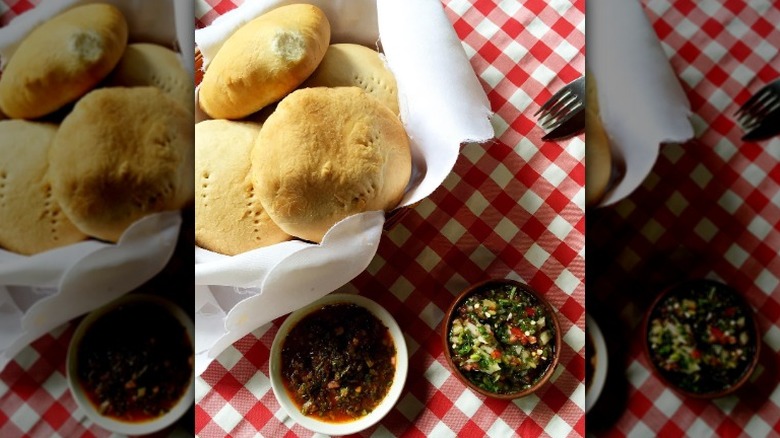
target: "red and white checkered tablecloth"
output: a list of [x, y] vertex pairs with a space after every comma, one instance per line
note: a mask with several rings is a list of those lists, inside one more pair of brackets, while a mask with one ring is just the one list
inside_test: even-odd
[[[766, 84], [780, 77], [780, 5], [777, 1], [731, 2], [702, 2], [659, 0], [642, 0], [642, 4], [691, 102], [698, 139], [682, 145], [665, 145], [651, 175], [634, 194], [612, 207], [588, 212], [587, 241], [587, 313], [595, 315], [607, 336], [610, 369], [604, 396], [587, 416], [588, 432], [605, 436], [780, 437], [780, 137], [757, 143], [741, 142], [742, 131], [732, 116], [740, 105]], [[639, 323], [651, 300], [664, 287], [684, 278], [716, 278], [741, 291], [756, 311], [763, 341], [759, 367], [745, 387], [733, 395], [712, 401], [685, 398], [670, 390], [653, 373], [641, 349]]]
[[[542, 132], [532, 114], [558, 88], [584, 74], [584, 1], [484, 1], [444, 0], [445, 9], [492, 104], [497, 140], [485, 145], [465, 145], [453, 172], [439, 189], [404, 216], [382, 239], [376, 256], [366, 271], [342, 289], [376, 300], [394, 316], [404, 332], [410, 352], [409, 377], [396, 407], [378, 424], [361, 434], [375, 436], [554, 436], [584, 436], [584, 136], [560, 142], [541, 142]], [[550, 383], [535, 395], [511, 402], [486, 399], [463, 386], [451, 373], [442, 354], [440, 331], [443, 314], [457, 293], [471, 283], [491, 277], [508, 277], [523, 280], [542, 293], [558, 309], [564, 337], [560, 364]], [[268, 380], [270, 347], [282, 318], [249, 334], [222, 354], [196, 382], [196, 434], [201, 437], [244, 436], [312, 436], [311, 432], [289, 420], [274, 396]], [[241, 1], [199, 0], [196, 4], [196, 25], [206, 25]]]

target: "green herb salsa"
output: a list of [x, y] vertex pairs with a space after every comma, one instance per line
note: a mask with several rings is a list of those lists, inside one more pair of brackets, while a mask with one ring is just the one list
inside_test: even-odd
[[553, 361], [555, 351], [555, 330], [545, 307], [537, 298], [514, 285], [501, 285], [492, 288], [481, 290], [465, 299], [456, 309], [449, 331], [449, 338], [452, 361], [467, 379], [484, 390], [498, 394], [511, 394], [530, 388], [544, 375]]
[[393, 383], [396, 361], [396, 349], [388, 328], [368, 310], [355, 304], [339, 303], [324, 306], [305, 317], [293, 327], [283, 343], [281, 357], [281, 371], [287, 391], [303, 414], [331, 422], [351, 421], [368, 414], [384, 399]]
[[685, 391], [701, 394], [716, 392], [726, 389], [738, 381], [748, 370], [755, 354], [755, 339], [754, 326], [750, 315], [737, 295], [718, 283], [708, 281], [681, 289], [664, 297], [653, 310], [648, 321], [648, 347], [651, 359], [665, 378]]

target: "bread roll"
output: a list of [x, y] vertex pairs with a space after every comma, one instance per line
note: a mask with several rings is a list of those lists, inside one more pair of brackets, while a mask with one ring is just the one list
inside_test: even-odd
[[106, 4], [89, 4], [68, 10], [37, 27], [21, 43], [9, 61], [0, 79], [0, 109], [11, 118], [37, 118], [51, 113], [84, 95], [109, 74], [121, 57], [126, 46], [128, 35], [127, 23], [123, 15], [116, 7]]
[[277, 8], [245, 24], [227, 39], [206, 70], [199, 91], [200, 107], [213, 118], [239, 119], [253, 113], [285, 96], [296, 88], [314, 71], [324, 55], [330, 40], [330, 25], [324, 13], [316, 6], [304, 4], [295, 4]]
[[395, 78], [377, 51], [357, 44], [341, 43], [330, 45], [318, 67], [310, 77], [304, 82], [303, 87], [319, 87], [358, 86], [390, 108], [394, 114], [399, 114], [399, 109], [397, 89]]
[[194, 87], [192, 78], [182, 63], [179, 55], [171, 49], [156, 44], [146, 43], [135, 43], [128, 45], [122, 57], [106, 82], [108, 86], [154, 86], [168, 93], [187, 108], [192, 109], [194, 103], [193, 98]]
[[605, 194], [611, 181], [612, 169], [612, 160], [609, 139], [601, 123], [596, 83], [593, 75], [588, 75], [586, 81], [586, 154], [585, 158], [586, 164], [586, 205], [591, 206], [597, 204]]
[[318, 88], [299, 89], [282, 100], [263, 126], [252, 153], [252, 174], [258, 198], [270, 217], [287, 233], [309, 241], [320, 242], [327, 231], [337, 222], [351, 215], [364, 211], [393, 209], [400, 201], [411, 176], [411, 157], [408, 137], [398, 117], [385, 106], [358, 87]]
[[56, 125], [18, 120], [0, 121], [0, 247], [19, 254], [30, 255], [84, 240], [86, 236], [77, 229], [62, 211], [59, 204], [53, 197], [48, 171], [48, 152], [57, 129]]
[[250, 154], [260, 130], [260, 124], [215, 119], [201, 122], [195, 125], [195, 175], [197, 179], [195, 187], [195, 240], [200, 247], [226, 255], [234, 255], [287, 240], [292, 238], [277, 226], [265, 212], [256, 195], [250, 176]]
[[81, 99], [60, 126], [49, 154], [53, 193], [76, 226], [87, 235], [115, 243], [130, 224], [146, 215], [162, 211], [179, 209], [194, 201], [194, 143], [191, 113], [167, 94], [155, 87], [116, 87], [95, 90]]

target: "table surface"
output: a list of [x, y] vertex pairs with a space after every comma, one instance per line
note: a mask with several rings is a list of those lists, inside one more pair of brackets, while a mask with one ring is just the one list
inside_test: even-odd
[[[442, 2], [491, 104], [497, 140], [488, 143], [465, 145], [451, 175], [438, 190], [406, 214], [392, 229], [383, 235], [377, 254], [366, 271], [339, 291], [363, 295], [381, 304], [395, 317], [405, 335], [410, 354], [408, 379], [396, 407], [378, 424], [360, 435], [391, 436], [584, 436], [584, 136], [560, 142], [541, 142], [542, 132], [532, 114], [558, 88], [584, 74], [584, 1], [476, 1], [451, 0]], [[492, 277], [522, 279], [546, 297], [558, 311], [563, 337], [560, 363], [551, 381], [536, 394], [514, 402], [486, 399], [463, 386], [446, 366], [440, 334], [442, 316], [458, 292], [471, 283]], [[283, 318], [279, 318], [238, 341], [215, 361], [196, 382], [196, 434], [203, 437], [232, 436], [312, 436], [311, 432], [291, 421], [273, 395], [268, 378], [270, 346]], [[198, 26], [208, 25], [219, 15], [234, 8], [240, 1], [197, 1]]]
[[[608, 340], [609, 370], [604, 396], [587, 415], [588, 434], [611, 437], [632, 436], [746, 436], [755, 437], [780, 436], [780, 252], [780, 138], [754, 143], [740, 141], [743, 133], [732, 116], [740, 105], [767, 83], [780, 78], [780, 4], [776, 2], [697, 2], [662, 0], [642, 0], [642, 4], [691, 103], [697, 139], [681, 145], [665, 145], [649, 178], [630, 196], [614, 206], [587, 212], [587, 312], [597, 319]], [[756, 312], [763, 340], [759, 366], [745, 387], [733, 395], [712, 401], [685, 398], [670, 390], [652, 372], [642, 352], [638, 324], [653, 298], [665, 287], [687, 278], [705, 278], [721, 280], [742, 292]]]

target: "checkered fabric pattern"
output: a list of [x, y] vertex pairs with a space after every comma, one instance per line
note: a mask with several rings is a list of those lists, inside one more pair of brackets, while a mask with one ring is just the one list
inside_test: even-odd
[[40, 338], [18, 355], [0, 374], [0, 437], [69, 437], [78, 436], [107, 437], [111, 434], [92, 425], [78, 408], [68, 389], [65, 368], [65, 360], [69, 341], [75, 329], [75, 324], [67, 324]]
[[[496, 140], [486, 144], [465, 145], [452, 173], [438, 190], [406, 214], [383, 236], [376, 256], [366, 271], [340, 290], [366, 296], [384, 306], [398, 322], [407, 339], [410, 355], [408, 380], [397, 406], [378, 424], [361, 434], [373, 436], [525, 436], [584, 436], [584, 142], [582, 136], [561, 142], [541, 142], [543, 134], [532, 115], [556, 89], [584, 74], [584, 1], [482, 1], [444, 0], [445, 9], [492, 104]], [[546, 297], [558, 311], [563, 338], [560, 364], [550, 383], [534, 395], [512, 402], [487, 399], [465, 388], [450, 371], [443, 356], [440, 334], [442, 317], [455, 295], [469, 284], [491, 277], [506, 277], [524, 280]], [[270, 347], [282, 318], [249, 334], [222, 354], [196, 382], [196, 434], [202, 437], [243, 436], [312, 436], [311, 432], [292, 422], [276, 401], [268, 380]], [[208, 25], [214, 18], [236, 6], [240, 1], [197, 1], [196, 26]]]
[[3, 0], [0, 4], [0, 26], [6, 25], [8, 23], [16, 16], [34, 7], [42, 0]]
[[[732, 116], [741, 104], [768, 82], [780, 78], [780, 5], [776, 2], [696, 2], [661, 0], [643, 0], [643, 6], [691, 102], [698, 139], [682, 145], [665, 145], [651, 175], [633, 195], [612, 207], [588, 213], [587, 242], [588, 312], [597, 316], [612, 348], [609, 365], [618, 371], [609, 375], [605, 390], [609, 394], [587, 415], [588, 431], [596, 429], [605, 436], [744, 436], [755, 437], [780, 436], [780, 386], [777, 371], [780, 365], [780, 137], [757, 143], [742, 142], [742, 131]], [[763, 342], [759, 366], [745, 388], [730, 396], [713, 401], [695, 400], [676, 395], [655, 376], [641, 350], [639, 322], [654, 296], [664, 287], [686, 278], [715, 277], [741, 291], [756, 311]]]

